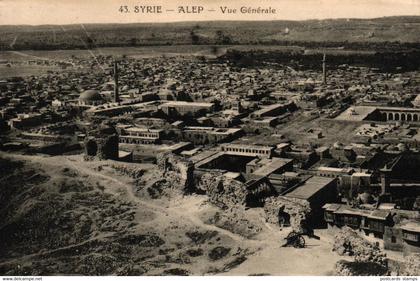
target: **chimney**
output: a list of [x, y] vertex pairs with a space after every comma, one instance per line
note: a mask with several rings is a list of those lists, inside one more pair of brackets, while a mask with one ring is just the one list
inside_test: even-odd
[[114, 84], [115, 82], [114, 89], [114, 102], [118, 102], [120, 101], [119, 97], [119, 93], [118, 76], [118, 68], [117, 61], [114, 61]]
[[323, 77], [323, 84], [326, 85], [326, 55], [324, 52], [323, 57], [322, 63]]

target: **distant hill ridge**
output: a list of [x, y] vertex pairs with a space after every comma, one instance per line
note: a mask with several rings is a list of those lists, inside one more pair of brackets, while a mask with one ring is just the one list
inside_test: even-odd
[[228, 45], [233, 44], [238, 45], [259, 44], [263, 45], [290, 44], [305, 45], [305, 43], [320, 43], [329, 46], [355, 44], [361, 47], [380, 43], [383, 47], [390, 44], [400, 44], [418, 48], [420, 41], [420, 16], [400, 16], [369, 19], [336, 19], [293, 21], [288, 20], [272, 21], [221, 21], [158, 23], [102, 24], [44, 25], [37, 26], [23, 25], [14, 26], [8, 25], [0, 26], [0, 50], [36, 49], [63, 49], [126, 46], [200, 44], [206, 45], [219, 44]]

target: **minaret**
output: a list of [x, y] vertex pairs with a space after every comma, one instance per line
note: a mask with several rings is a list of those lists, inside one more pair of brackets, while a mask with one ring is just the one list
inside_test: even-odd
[[323, 77], [323, 84], [326, 85], [326, 55], [324, 52], [323, 57], [322, 63]]
[[119, 93], [118, 76], [118, 68], [117, 61], [114, 61], [114, 84], [115, 82], [114, 89], [114, 102], [118, 102], [120, 101], [119, 97]]
[[392, 169], [388, 168], [386, 164], [385, 167], [379, 170], [380, 171], [381, 185], [381, 195], [384, 195], [389, 193], [390, 191], [390, 181], [389, 177], [391, 172], [392, 172]]
[[379, 170], [380, 174], [381, 182], [381, 191], [378, 197], [377, 208], [382, 203], [387, 203], [392, 202], [392, 200], [390, 190], [390, 173], [392, 172], [392, 168], [388, 168], [387, 164], [385, 167]]

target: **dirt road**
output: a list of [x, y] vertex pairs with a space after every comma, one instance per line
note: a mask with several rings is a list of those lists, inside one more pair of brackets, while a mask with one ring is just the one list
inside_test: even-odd
[[[248, 209], [246, 216], [257, 222], [262, 229], [258, 235], [250, 239], [217, 226], [208, 224], [203, 221], [202, 214], [208, 212], [214, 212], [215, 207], [207, 203], [205, 195], [178, 196], [163, 204], [158, 200], [153, 200], [136, 196], [133, 190], [134, 185], [132, 179], [111, 171], [109, 167], [119, 162], [106, 161], [98, 162], [86, 162], [82, 160], [82, 156], [64, 156], [48, 157], [35, 155], [31, 156], [12, 156], [19, 160], [29, 161], [46, 171], [61, 170], [65, 168], [76, 172], [78, 178], [86, 181], [98, 183], [105, 188], [105, 191], [134, 204], [138, 211], [134, 222], [138, 224], [137, 233], [143, 233], [145, 228], [153, 227], [155, 231], [165, 232], [169, 229], [185, 228], [190, 229], [196, 229], [203, 232], [216, 233], [224, 238], [219, 241], [225, 241], [227, 247], [238, 247], [244, 249], [253, 249], [253, 253], [247, 256], [245, 261], [227, 272], [220, 272], [221, 275], [253, 275], [257, 274], [280, 275], [327, 275], [332, 272], [335, 262], [342, 258], [331, 251], [331, 240], [323, 232], [315, 233], [322, 238], [318, 240], [306, 238], [308, 246], [304, 249], [282, 248], [281, 245], [284, 241], [284, 237], [291, 231], [287, 228], [281, 230], [276, 226], [267, 224], [264, 219], [262, 209]], [[209, 271], [207, 262], [191, 265], [183, 265], [193, 274], [200, 274]], [[144, 215], [145, 211], [153, 213], [153, 220], [148, 220]], [[172, 239], [176, 242], [177, 238], [167, 234], [165, 239]], [[159, 271], [154, 271], [150, 274], [159, 274]], [[172, 254], [182, 251], [181, 248]], [[188, 243], [183, 237], [183, 242]]]

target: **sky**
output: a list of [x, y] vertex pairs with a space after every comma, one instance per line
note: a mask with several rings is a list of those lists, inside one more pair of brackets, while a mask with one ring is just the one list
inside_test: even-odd
[[[223, 0], [110, 0], [0, 0], [0, 25], [15, 25], [26, 24], [30, 25], [53, 24], [59, 25], [81, 23], [125, 23], [148, 22], [197, 21], [212, 20], [295, 20], [341, 18], [371, 18], [387, 16], [410, 15], [420, 16], [420, 0]], [[222, 14], [220, 6], [239, 10], [241, 7], [268, 8], [276, 9], [276, 14], [243, 14], [238, 11], [234, 14]], [[135, 13], [133, 8], [137, 5], [162, 6], [162, 13], [156, 14]], [[178, 13], [178, 6], [202, 6], [205, 10], [200, 13], [188, 14]], [[130, 12], [126, 13], [119, 12], [120, 6], [127, 6]]]

